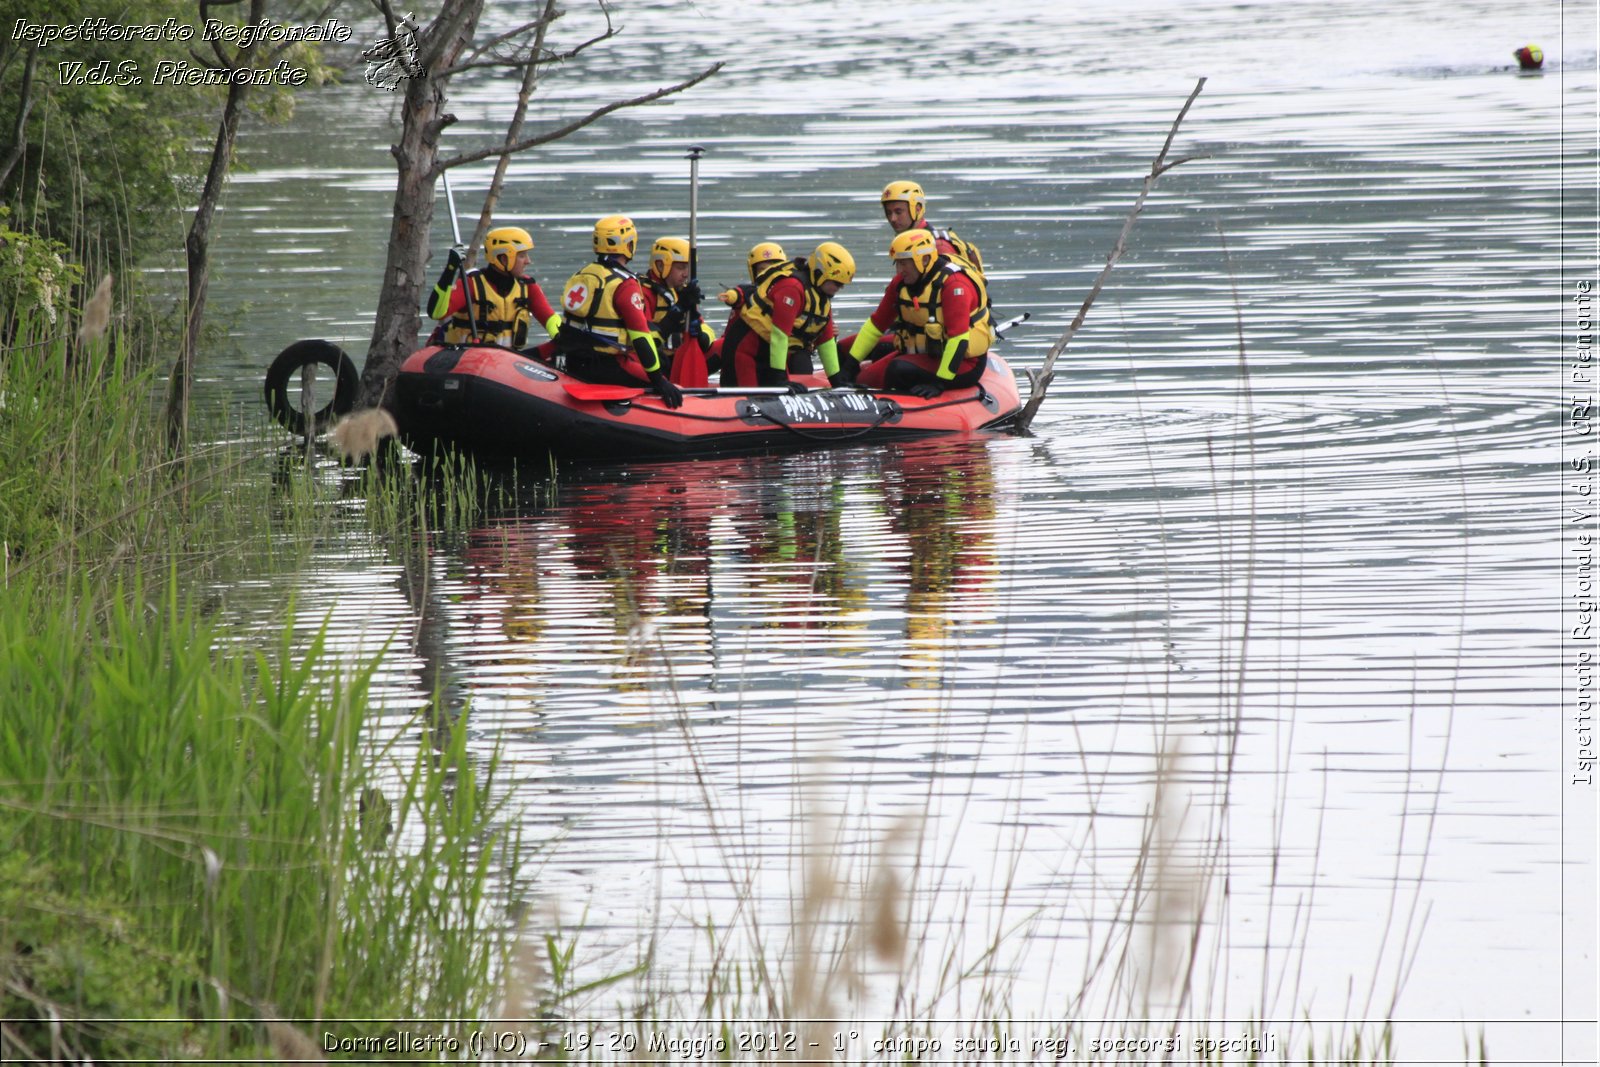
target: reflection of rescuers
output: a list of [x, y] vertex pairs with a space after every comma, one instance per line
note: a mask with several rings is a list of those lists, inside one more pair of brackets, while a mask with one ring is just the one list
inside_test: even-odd
[[520, 349], [529, 346], [530, 320], [537, 320], [551, 336], [556, 336], [561, 320], [528, 270], [533, 243], [527, 231], [517, 227], [500, 227], [489, 231], [485, 238], [486, 267], [461, 273], [464, 249], [460, 246], [451, 248], [446, 265], [429, 300], [428, 314], [432, 319], [443, 320], [429, 341], [453, 345], [477, 343]]
[[641, 280], [646, 311], [659, 344], [667, 354], [674, 353], [684, 338], [690, 319], [695, 319], [700, 343], [709, 349], [716, 336], [695, 313], [701, 298], [698, 283], [689, 279], [689, 243], [683, 238], [665, 237], [657, 240], [651, 249], [649, 270]]
[[809, 258], [784, 261], [757, 274], [759, 264], [752, 249], [752, 276], [757, 277], [722, 340], [722, 385], [727, 386], [787, 386], [791, 392], [805, 392], [805, 384], [790, 380], [790, 373], [811, 373], [811, 352], [819, 354], [831, 385], [845, 383], [841, 375], [831, 305], [832, 297], [855, 277], [855, 262], [846, 249], [832, 241], [820, 243]]
[[896, 272], [880, 303], [851, 344], [850, 356], [863, 361], [885, 334], [893, 335], [893, 352], [862, 368], [857, 379], [858, 386], [910, 393], [923, 398], [935, 398], [947, 388], [973, 385], [981, 378], [994, 337], [987, 291], [980, 275], [938, 250], [933, 235], [927, 230], [911, 228], [899, 233], [889, 245]]
[[614, 215], [597, 220], [592, 240], [597, 259], [581, 268], [567, 281], [563, 291], [564, 318], [556, 342], [566, 361], [566, 369], [578, 379], [599, 383], [634, 385], [647, 383], [672, 409], [682, 405], [682, 393], [665, 375], [640, 282], [626, 267], [637, 245], [637, 230], [629, 217]]

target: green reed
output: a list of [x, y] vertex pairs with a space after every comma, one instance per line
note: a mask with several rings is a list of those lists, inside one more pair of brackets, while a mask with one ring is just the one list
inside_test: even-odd
[[[133, 1058], [165, 1060], [307, 1053], [326, 1030], [342, 1037], [384, 1037], [394, 1026], [337, 1020], [457, 1018], [482, 1014], [505, 950], [493, 894], [516, 881], [520, 842], [495, 783], [497, 760], [468, 752], [463, 717], [376, 717], [369, 696], [372, 664], [354, 664], [322, 634], [305, 639], [285, 604], [266, 627], [229, 622], [223, 607], [230, 582], [253, 575], [283, 581], [331, 528], [338, 508], [359, 501], [361, 477], [213, 414], [199, 445], [177, 460], [167, 448], [160, 413], [164, 369], [115, 331], [85, 344], [42, 328], [22, 330], [0, 361], [0, 544], [0, 1019], [0, 1055], [6, 1062]], [[459, 483], [446, 511], [459, 519], [477, 506]]]

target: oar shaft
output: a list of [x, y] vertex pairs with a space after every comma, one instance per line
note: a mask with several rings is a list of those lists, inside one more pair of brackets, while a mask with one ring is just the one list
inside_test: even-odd
[[452, 231], [455, 244], [462, 244], [461, 240], [458, 216], [448, 175], [448, 171], [444, 171], [441, 176], [443, 180], [452, 227]]
[[[442, 171], [441, 176], [446, 194], [447, 203], [451, 220], [454, 242], [458, 247], [462, 244], [457, 213], [447, 171]], [[470, 279], [463, 279], [464, 290], [469, 323], [474, 340], [479, 334], [475, 310], [472, 298], [472, 287]]]

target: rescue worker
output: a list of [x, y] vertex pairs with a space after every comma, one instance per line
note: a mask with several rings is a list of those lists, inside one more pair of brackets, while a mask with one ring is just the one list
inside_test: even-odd
[[855, 263], [848, 251], [836, 242], [821, 242], [808, 258], [784, 261], [761, 272], [722, 340], [722, 385], [727, 386], [787, 386], [792, 393], [806, 392], [806, 384], [792, 380], [791, 374], [811, 374], [811, 352], [819, 354], [831, 385], [846, 384], [847, 379], [840, 374], [836, 335], [831, 306], [832, 297], [855, 277]]
[[1519, 48], [1513, 54], [1518, 61], [1520, 70], [1525, 71], [1534, 71], [1542, 69], [1544, 58], [1542, 50], [1538, 45], [1530, 44]]
[[723, 291], [718, 296], [719, 300], [730, 308], [729, 318], [722, 335], [707, 349], [708, 365], [714, 368], [721, 366], [721, 358], [725, 340], [729, 331], [740, 318], [741, 313], [755, 287], [770, 271], [787, 263], [788, 258], [781, 246], [774, 242], [760, 242], [752, 247], [747, 258], [747, 265], [751, 281]]
[[697, 331], [701, 345], [709, 349], [716, 336], [696, 314], [701, 295], [697, 282], [689, 278], [689, 243], [681, 238], [665, 237], [657, 240], [651, 249], [649, 270], [641, 281], [646, 308], [661, 351], [674, 353], [685, 336], [690, 318], [696, 319]]
[[906, 392], [929, 400], [948, 388], [975, 385], [983, 373], [994, 336], [985, 283], [951, 256], [941, 253], [931, 232], [913, 227], [898, 234], [889, 245], [896, 272], [879, 304], [851, 343], [850, 355], [860, 361], [870, 354], [880, 338], [892, 332], [894, 352], [860, 369], [857, 385]]
[[637, 229], [627, 216], [615, 215], [598, 219], [592, 234], [596, 260], [579, 269], [567, 282], [563, 290], [563, 320], [556, 341], [569, 373], [585, 381], [623, 385], [646, 384], [672, 409], [682, 405], [682, 393], [665, 374], [640, 282], [627, 268], [637, 245]]
[[459, 245], [450, 249], [445, 267], [430, 297], [428, 315], [442, 321], [429, 342], [456, 345], [471, 343], [522, 349], [529, 346], [530, 321], [536, 320], [552, 338], [556, 335], [562, 321], [529, 271], [534, 243], [526, 230], [518, 227], [498, 227], [485, 234], [485, 267], [460, 275], [465, 249]]
[[894, 181], [886, 185], [880, 197], [886, 220], [897, 235], [911, 229], [928, 230], [934, 237], [939, 251], [980, 276], [984, 270], [980, 251], [976, 246], [962, 239], [950, 230], [931, 226], [926, 217], [926, 198], [920, 184], [910, 181]]

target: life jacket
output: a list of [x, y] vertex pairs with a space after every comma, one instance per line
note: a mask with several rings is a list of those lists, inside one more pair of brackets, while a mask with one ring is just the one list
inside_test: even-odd
[[615, 302], [616, 291], [626, 281], [637, 277], [625, 268], [597, 261], [585, 265], [568, 280], [563, 290], [562, 302], [564, 315], [561, 335], [570, 342], [575, 339], [604, 350], [625, 351], [631, 347]]
[[931, 227], [925, 219], [918, 223], [918, 228], [926, 229], [932, 234], [937, 242], [941, 242], [950, 246], [950, 250], [940, 249], [940, 253], [947, 256], [977, 281], [986, 283], [981, 253], [976, 245], [957, 236], [953, 230]]
[[686, 309], [680, 302], [677, 290], [671, 288], [651, 274], [647, 274], [639, 280], [655, 295], [655, 308], [651, 323], [653, 330], [668, 348], [676, 348], [681, 339], [686, 326]]
[[764, 340], [770, 339], [773, 326], [771, 318], [773, 307], [770, 294], [774, 284], [782, 278], [794, 277], [800, 280], [803, 293], [803, 304], [795, 319], [790, 337], [801, 347], [809, 349], [815, 346], [831, 321], [831, 299], [810, 283], [809, 268], [803, 258], [797, 258], [787, 263], [773, 268], [760, 279], [739, 311], [740, 317]]
[[[510, 290], [503, 296], [489, 283], [484, 270], [472, 270], [463, 277], [469, 296], [469, 303], [445, 321], [443, 342], [452, 346], [470, 342], [490, 344], [514, 348], [526, 347], [531, 316], [530, 295], [533, 278], [514, 277]], [[473, 331], [474, 319], [477, 329]]]
[[923, 278], [915, 284], [901, 284], [898, 290], [899, 316], [894, 328], [898, 348], [901, 352], [939, 355], [946, 337], [942, 315], [941, 298], [944, 286], [957, 273], [965, 275], [976, 288], [967, 355], [973, 357], [986, 354], [994, 339], [992, 316], [986, 285], [981, 277], [959, 265], [951, 257], [941, 255]]

